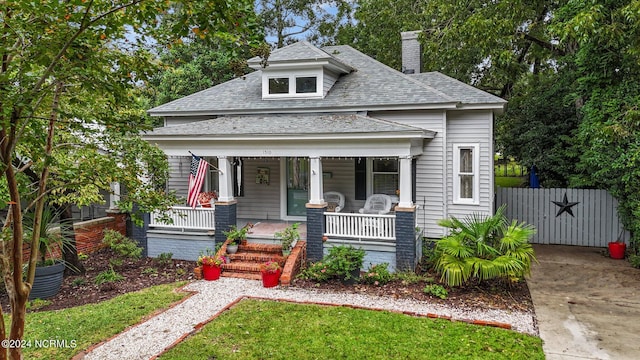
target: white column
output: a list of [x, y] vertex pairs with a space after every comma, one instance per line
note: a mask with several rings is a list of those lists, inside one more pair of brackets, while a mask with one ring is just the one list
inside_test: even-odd
[[309, 203], [312, 204], [324, 204], [323, 193], [323, 187], [322, 164], [321, 160], [319, 156], [310, 157], [310, 189], [309, 194], [310, 198]]
[[413, 206], [412, 197], [413, 197], [412, 190], [412, 176], [411, 172], [412, 164], [412, 156], [401, 156], [399, 159], [400, 163], [399, 176], [400, 187], [400, 191], [398, 207], [403, 208], [409, 208]]
[[120, 186], [119, 182], [113, 182], [110, 184], [111, 192], [109, 199], [109, 208], [112, 209], [117, 209], [117, 202], [120, 201], [120, 197], [121, 193]]
[[220, 171], [218, 172], [219, 180], [219, 188], [218, 201], [223, 202], [229, 202], [234, 200], [233, 193], [233, 185], [232, 166], [230, 161], [228, 157], [224, 156], [218, 156], [218, 168]]

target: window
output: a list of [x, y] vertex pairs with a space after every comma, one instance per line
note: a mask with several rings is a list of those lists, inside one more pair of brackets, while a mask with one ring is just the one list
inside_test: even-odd
[[317, 77], [297, 77], [296, 80], [296, 93], [316, 93], [317, 89]]
[[453, 177], [454, 203], [469, 204], [479, 204], [479, 144], [454, 144], [453, 149], [454, 153], [453, 164]]
[[280, 99], [303, 98], [323, 98], [323, 88], [324, 74], [322, 68], [317, 69], [294, 69], [296, 70], [272, 69], [263, 71], [262, 80], [262, 95], [263, 99]]
[[398, 159], [372, 159], [372, 194], [379, 194], [396, 195], [396, 191], [398, 188], [399, 183], [398, 166]]
[[287, 78], [270, 78], [269, 81], [269, 94], [288, 94], [289, 92], [289, 79]]

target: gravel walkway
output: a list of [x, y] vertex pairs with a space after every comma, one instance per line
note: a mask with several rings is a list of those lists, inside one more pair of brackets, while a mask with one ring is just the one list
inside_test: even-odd
[[421, 314], [436, 314], [442, 316], [449, 316], [455, 320], [465, 319], [491, 321], [510, 324], [515, 331], [538, 336], [533, 313], [493, 310], [462, 310], [442, 305], [401, 299], [393, 299], [363, 295], [309, 290], [294, 288], [263, 288], [260, 281], [229, 278], [222, 278], [217, 281], [198, 281], [188, 284], [184, 289], [197, 292], [185, 301], [174, 307], [144, 322], [133, 327], [94, 349], [82, 358], [87, 360], [94, 359], [104, 360], [113, 359], [148, 359], [160, 353], [183, 336], [193, 331], [195, 325], [206, 321], [232, 302], [244, 296], [249, 296], [305, 302], [316, 302], [400, 311], [409, 311]]

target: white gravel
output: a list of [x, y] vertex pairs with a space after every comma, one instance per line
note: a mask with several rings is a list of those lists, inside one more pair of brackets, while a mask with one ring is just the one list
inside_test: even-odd
[[129, 329], [92, 350], [83, 359], [117, 360], [124, 359], [148, 359], [162, 352], [185, 335], [193, 331], [196, 325], [207, 321], [233, 301], [246, 296], [289, 300], [291, 301], [328, 303], [389, 310], [394, 311], [408, 311], [420, 314], [434, 314], [450, 317], [454, 320], [482, 320], [510, 324], [515, 331], [538, 336], [533, 313], [489, 309], [483, 310], [466, 310], [425, 302], [355, 294], [309, 290], [294, 288], [264, 288], [260, 281], [229, 278], [222, 278], [217, 281], [198, 281], [188, 284], [184, 289], [197, 292], [185, 301], [174, 307], [152, 318]]

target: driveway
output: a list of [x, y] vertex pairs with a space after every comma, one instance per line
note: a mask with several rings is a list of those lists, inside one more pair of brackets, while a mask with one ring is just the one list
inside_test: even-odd
[[534, 245], [539, 264], [534, 264], [528, 284], [533, 300], [546, 358], [551, 360], [582, 359], [640, 359], [640, 270], [632, 268], [627, 261], [611, 259], [602, 255], [603, 249], [570, 246], [550, 245]]

